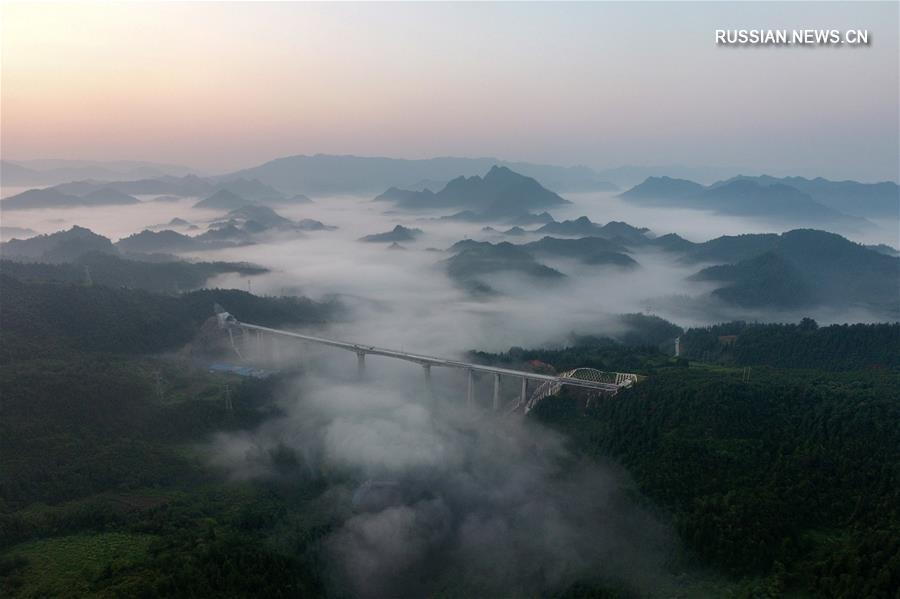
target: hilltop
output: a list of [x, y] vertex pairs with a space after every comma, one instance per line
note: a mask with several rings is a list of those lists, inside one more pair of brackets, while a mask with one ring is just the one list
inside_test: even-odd
[[[857, 228], [872, 225], [867, 220], [854, 214], [868, 214], [867, 211], [857, 212], [847, 203], [837, 209], [815, 199], [808, 193], [796, 187], [771, 178], [738, 177], [706, 187], [691, 181], [666, 177], [649, 177], [645, 181], [618, 196], [630, 202], [657, 206], [687, 208], [710, 211], [725, 215], [766, 218], [809, 225], [837, 225]], [[811, 186], [802, 186], [807, 190]]]

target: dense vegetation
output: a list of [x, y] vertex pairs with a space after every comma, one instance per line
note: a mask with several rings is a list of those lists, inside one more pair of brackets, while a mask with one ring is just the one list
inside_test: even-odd
[[738, 577], [766, 577], [746, 587], [749, 596], [778, 596], [787, 591], [839, 597], [893, 597], [900, 584], [900, 379], [895, 373], [845, 373], [758, 370], [749, 382], [742, 381], [739, 372], [693, 368], [660, 371], [633, 389], [580, 410], [577, 398], [567, 396], [539, 405], [539, 418], [569, 434], [574, 446], [589, 455], [612, 456], [628, 467], [642, 492], [668, 510], [689, 553], [688, 561], [710, 564]]
[[294, 480], [262, 485], [229, 482], [207, 466], [197, 448], [215, 432], [254, 427], [278, 412], [275, 402], [281, 379], [240, 379], [234, 375], [209, 374], [203, 366], [180, 357], [154, 357], [155, 352], [179, 349], [211, 314], [214, 301], [227, 306], [241, 318], [270, 325], [317, 322], [336, 315], [337, 306], [292, 298], [262, 298], [238, 291], [208, 290], [170, 297], [138, 290], [48, 281], [69, 272], [39, 265], [27, 265], [13, 271], [27, 280], [0, 274], [0, 342], [3, 350], [0, 377], [0, 596], [177, 596], [322, 595], [322, 582], [316, 547], [331, 525], [327, 514], [311, 501], [321, 493], [316, 480]]
[[897, 370], [900, 366], [900, 323], [892, 323], [819, 326], [812, 319], [805, 319], [798, 324], [751, 324], [743, 322], [732, 322], [704, 328], [691, 328], [681, 336], [681, 355], [686, 358], [739, 366], [768, 366], [830, 370], [885, 369]]
[[[729, 303], [746, 307], [792, 308], [819, 305], [864, 307], [879, 314], [900, 315], [900, 302], [898, 298], [897, 279], [900, 272], [900, 258], [889, 256], [850, 241], [836, 234], [816, 230], [798, 229], [776, 236], [769, 249], [715, 266], [704, 269], [695, 275], [694, 279], [722, 283], [712, 294]], [[741, 236], [750, 246], [763, 240], [767, 236]]]
[[[30, 360], [0, 367], [0, 386], [3, 392], [3, 416], [0, 420], [0, 451], [3, 475], [0, 481], [0, 596], [246, 596], [262, 594], [274, 596], [319, 595], [322, 591], [314, 550], [330, 524], [324, 515], [319, 523], [311, 500], [320, 492], [314, 481], [258, 485], [229, 483], [205, 467], [193, 446], [212, 432], [253, 426], [273, 414], [273, 390], [279, 381], [238, 380], [210, 375], [175, 362], [142, 358], [105, 358], [92, 354], [62, 361]], [[225, 408], [226, 384], [231, 384], [232, 411]], [[277, 545], [270, 540], [277, 523], [279, 538]]]
[[[220, 303], [238, 318], [267, 326], [294, 323], [317, 323], [335, 316], [339, 306], [329, 303], [322, 304], [303, 298], [262, 298], [238, 290], [201, 290], [177, 296], [166, 296], [140, 290], [66, 283], [22, 281], [4, 272], [0, 273], [0, 320], [0, 363], [22, 358], [56, 356], [71, 350], [126, 353], [157, 352], [177, 349], [194, 337], [206, 320], [212, 316], [214, 303]], [[43, 265], [34, 265], [34, 272], [43, 272]]]
[[[0, 274], [0, 596], [341, 596], [340, 585], [330, 578], [322, 543], [343, 521], [324, 491], [336, 474], [296, 476], [296, 455], [270, 455], [286, 474], [264, 483], [229, 480], [204, 460], [202, 446], [215, 432], [251, 429], [276, 415], [285, 378], [247, 379], [208, 372], [201, 363], [173, 354], [201, 328], [218, 302], [239, 318], [268, 325], [320, 322], [338, 316], [338, 306], [297, 299], [257, 297], [240, 291], [206, 290], [172, 296], [69, 279], [69, 267], [19, 265]], [[820, 327], [808, 320], [796, 325], [727, 324], [684, 332], [667, 321], [644, 315], [625, 315], [619, 338], [573, 337], [571, 348], [511, 350], [502, 354], [473, 353], [476, 360], [525, 368], [565, 370], [581, 366], [651, 375], [631, 390], [586, 404], [577, 392], [541, 403], [533, 416], [564, 433], [577, 455], [621, 462], [633, 476], [640, 501], [651, 503], [679, 534], [681, 549], [670, 567], [680, 582], [675, 596], [775, 596], [894, 597], [900, 582], [900, 371], [897, 324]], [[613, 587], [579, 582], [561, 592], [560, 597], [631, 597]], [[676, 359], [658, 348], [680, 333], [684, 357]], [[454, 596], [453, 573], [439, 573], [449, 581], [444, 594]]]
[[539, 368], [551, 365], [561, 372], [577, 366], [651, 374], [647, 380], [618, 395], [586, 404], [581, 393], [567, 393], [538, 405], [537, 418], [565, 433], [577, 451], [600, 459], [612, 457], [627, 467], [642, 493], [667, 512], [686, 548], [678, 567], [712, 566], [743, 582], [730, 591], [742, 596], [894, 597], [900, 582], [900, 324], [817, 327], [809, 318], [797, 325], [753, 325], [734, 323], [687, 331], [680, 337], [686, 354], [735, 365], [754, 365], [752, 371], [689, 363], [688, 359], [668, 357], [650, 346], [630, 347], [609, 339], [579, 338], [570, 348], [539, 350], [512, 349], [502, 354], [473, 353], [482, 362]]
[[211, 277], [224, 273], [235, 273], [247, 276], [268, 272], [264, 268], [244, 263], [163, 261], [130, 260], [106, 253], [95, 253], [83, 254], [72, 262], [60, 263], [25, 263], [6, 260], [0, 261], [0, 271], [12, 277], [30, 281], [59, 282], [89, 284], [113, 287], [124, 287], [162, 293], [178, 293], [203, 287]]

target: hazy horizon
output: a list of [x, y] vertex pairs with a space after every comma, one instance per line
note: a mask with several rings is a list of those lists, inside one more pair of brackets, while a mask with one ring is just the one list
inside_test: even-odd
[[[5, 4], [2, 10], [2, 155], [13, 162], [36, 159], [133, 160], [183, 164], [202, 173], [219, 174], [289, 155], [325, 153], [417, 159], [441, 156], [491, 156], [506, 160], [608, 169], [626, 165], [649, 166], [682, 165], [867, 181], [898, 180], [898, 8], [896, 3], [772, 3], [752, 4], [402, 4], [206, 4]], [[869, 47], [721, 48], [713, 41], [715, 27], [867, 28], [873, 41]], [[202, 30], [185, 26], [203, 22]]]
[[[854, 178], [829, 176], [814, 169], [793, 169], [789, 168], [763, 169], [739, 165], [710, 164], [664, 163], [591, 165], [584, 162], [559, 163], [509, 159], [503, 156], [461, 155], [440, 155], [416, 157], [378, 154], [365, 155], [346, 152], [327, 153], [323, 152], [293, 153], [256, 160], [232, 169], [224, 170], [213, 170], [198, 168], [191, 164], [167, 162], [163, 160], [146, 160], [122, 158], [105, 159], [101, 157], [91, 158], [50, 156], [26, 158], [12, 157], [3, 157], [3, 161], [36, 168], [52, 168], [43, 164], [37, 167], [36, 163], [78, 163], [94, 163], [98, 165], [131, 164], [149, 164], [182, 169], [202, 177], [212, 177], [226, 175], [265, 164], [278, 159], [301, 156], [310, 157], [318, 155], [373, 159], [385, 159], [407, 161], [442, 159], [446, 158], [461, 159], [491, 159], [500, 162], [541, 164], [563, 167], [586, 167], [598, 172], [630, 169], [652, 171], [652, 176], [670, 176], [674, 178], [686, 178], [706, 184], [733, 176], [742, 175], [752, 176], [765, 175], [776, 177], [798, 176], [812, 179], [819, 177], [831, 180], [854, 180], [866, 183], [891, 182], [900, 183], [900, 172], [889, 178], [871, 177], [858, 177]], [[27, 186], [12, 186], [13, 191], [3, 193], [2, 197], [24, 190]], [[682, 170], [697, 171], [699, 176], [682, 175], [677, 172]]]

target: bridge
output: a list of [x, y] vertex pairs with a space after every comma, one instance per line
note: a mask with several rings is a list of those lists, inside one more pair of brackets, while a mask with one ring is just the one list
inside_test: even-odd
[[[331, 347], [355, 353], [357, 357], [357, 372], [360, 379], [364, 376], [367, 356], [380, 356], [414, 363], [423, 368], [426, 393], [430, 400], [432, 394], [431, 369], [435, 367], [463, 370], [467, 373], [466, 404], [474, 404], [475, 373], [483, 373], [493, 376], [492, 408], [496, 411], [501, 410], [500, 385], [501, 377], [512, 377], [520, 380], [520, 389], [518, 401], [511, 405], [507, 411], [527, 413], [543, 399], [557, 393], [565, 386], [578, 388], [605, 395], [613, 395], [637, 382], [644, 377], [629, 373], [605, 372], [587, 368], [581, 368], [557, 375], [551, 375], [473, 363], [363, 344], [325, 338], [238, 321], [234, 316], [217, 306], [216, 310], [219, 326], [228, 332], [231, 346], [240, 358], [244, 358], [235, 340], [234, 331], [240, 332], [245, 348], [254, 337], [257, 349], [262, 350], [265, 346], [265, 338], [279, 338]], [[528, 395], [529, 382], [539, 384], [532, 395]]]

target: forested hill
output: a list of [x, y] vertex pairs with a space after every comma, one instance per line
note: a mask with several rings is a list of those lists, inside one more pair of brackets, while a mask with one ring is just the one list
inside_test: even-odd
[[[819, 327], [810, 319], [795, 325], [758, 325], [731, 323], [686, 331], [680, 338], [691, 359], [671, 357], [650, 346], [631, 346], [603, 338], [581, 338], [571, 347], [559, 349], [513, 349], [501, 354], [473, 353], [480, 362], [560, 372], [579, 366], [648, 374], [648, 379], [612, 397], [594, 397], [588, 402], [583, 392], [564, 389], [560, 395], [546, 399], [530, 414], [560, 431], [575, 451], [585, 456], [618, 461], [629, 470], [639, 491], [661, 509], [678, 532], [684, 551], [673, 566], [686, 572], [711, 566], [741, 581], [738, 589], [693, 588], [683, 596], [749, 597], [894, 597], [900, 582], [900, 366], [898, 360], [900, 323]], [[699, 362], [692, 352], [699, 352], [706, 358], [740, 366], [759, 354], [775, 368], [754, 362], [748, 378], [745, 369]], [[706, 341], [716, 350], [703, 354]]]
[[69, 262], [58, 263], [24, 262], [0, 259], [0, 272], [24, 281], [93, 284], [116, 288], [125, 287], [168, 294], [194, 290], [205, 286], [210, 277], [225, 273], [235, 273], [245, 276], [256, 275], [268, 272], [265, 268], [245, 263], [215, 262], [188, 262], [175, 260], [161, 261], [131, 260], [107, 253], [91, 252], [74, 258]]
[[740, 321], [687, 330], [680, 338], [682, 358], [740, 366], [758, 366], [765, 365], [783, 368], [799, 368], [829, 370], [880, 369], [900, 370], [900, 323], [890, 323], [819, 326], [812, 319], [805, 319], [798, 324], [751, 324]]
[[213, 305], [218, 302], [241, 319], [268, 326], [319, 323], [334, 317], [338, 309], [336, 304], [314, 302], [305, 298], [266, 298], [235, 290], [201, 290], [177, 296], [167, 296], [139, 290], [67, 283], [23, 281], [3, 272], [0, 276], [0, 304], [3, 308], [0, 330], [0, 363], [31, 357], [52, 357], [73, 349], [85, 352], [113, 352], [130, 354], [173, 350], [188, 342], [213, 313]]
[[[897, 279], [900, 272], [900, 259], [877, 252], [832, 233], [822, 231], [798, 229], [784, 233], [774, 239], [771, 248], [738, 260], [731, 264], [721, 264], [704, 269], [692, 277], [697, 280], [710, 281], [723, 284], [712, 294], [725, 302], [745, 307], [788, 308], [822, 305], [864, 308], [875, 314], [884, 314], [894, 320], [900, 313], [900, 301], [898, 297]], [[743, 236], [746, 241], [769, 237], [765, 236]]]
[[669, 512], [687, 552], [688, 561], [711, 565], [747, 581], [741, 593], [714, 596], [759, 597], [893, 597], [900, 586], [900, 389], [896, 375], [879, 372], [828, 373], [758, 369], [748, 382], [742, 381], [738, 372], [705, 368], [678, 368], [657, 372], [646, 381], [614, 397], [596, 400], [587, 408], [567, 394], [538, 405], [538, 417], [566, 434], [575, 448], [587, 455], [615, 458], [629, 469], [642, 493]]

